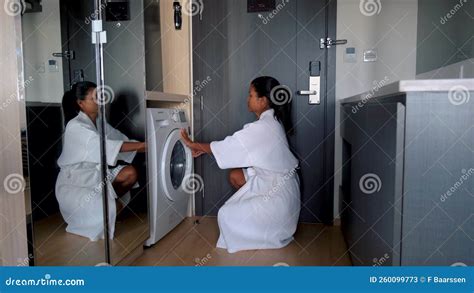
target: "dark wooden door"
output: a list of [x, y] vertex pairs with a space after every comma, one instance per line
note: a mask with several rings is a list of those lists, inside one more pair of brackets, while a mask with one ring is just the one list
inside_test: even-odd
[[[95, 53], [95, 48], [92, 43], [91, 28], [91, 23], [94, 17], [94, 13], [95, 9], [93, 0], [78, 1], [72, 0], [60, 0], [62, 50], [64, 54], [63, 61], [63, 67], [64, 87], [65, 91], [70, 89], [74, 83], [84, 80], [96, 82]], [[74, 54], [68, 56], [67, 53]]]
[[[247, 1], [223, 0], [203, 0], [202, 14], [193, 17], [193, 60], [195, 139], [208, 142], [221, 139], [242, 128], [244, 124], [255, 120], [254, 114], [247, 111], [246, 101], [249, 84], [253, 78], [263, 75], [273, 76], [292, 90], [293, 118], [296, 132], [291, 138], [290, 143], [292, 150], [300, 161], [301, 196], [302, 204], [300, 221], [331, 223], [333, 218], [334, 104], [334, 74], [335, 64], [334, 49], [320, 49], [320, 38], [333, 37], [335, 33], [336, 1], [322, 0], [308, 0], [276, 1], [275, 9], [270, 12], [247, 13]], [[217, 211], [234, 192], [227, 180], [228, 170], [220, 170], [212, 156], [197, 158], [194, 171], [203, 178], [204, 187], [196, 196], [196, 211], [198, 215], [217, 215]], [[298, 90], [309, 90], [310, 62], [321, 65], [321, 101], [319, 105], [309, 104], [309, 97], [296, 95]]]

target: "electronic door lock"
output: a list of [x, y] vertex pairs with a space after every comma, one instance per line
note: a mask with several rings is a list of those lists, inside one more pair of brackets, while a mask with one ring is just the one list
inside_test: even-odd
[[311, 63], [310, 61], [310, 65], [309, 72], [310, 70], [309, 85], [309, 90], [301, 90], [297, 91], [298, 96], [299, 95], [304, 95], [309, 96], [309, 104], [319, 105], [320, 103], [320, 71], [321, 73], [320, 66], [320, 62], [318, 61], [312, 61]]

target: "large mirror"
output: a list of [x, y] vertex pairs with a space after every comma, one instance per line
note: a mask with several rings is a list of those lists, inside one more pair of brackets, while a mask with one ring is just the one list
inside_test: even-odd
[[[105, 2], [103, 6], [104, 10], [104, 29], [107, 33], [107, 42], [104, 46], [103, 60], [104, 64], [105, 90], [109, 98], [106, 102], [109, 123], [114, 128], [122, 133], [131, 140], [141, 142], [145, 141], [146, 102], [145, 95], [145, 29], [144, 24], [145, 10], [144, 1], [129, 1], [119, 0]], [[129, 192], [130, 198], [126, 199], [125, 205], [119, 208], [115, 225], [115, 236], [110, 242], [110, 253], [112, 265], [123, 264], [124, 259], [128, 256], [143, 249], [143, 244], [149, 237], [148, 200], [148, 185], [145, 152], [135, 154], [132, 161], [117, 163], [128, 165], [134, 169], [137, 175], [137, 182]]]
[[[58, 162], [63, 150], [63, 135], [67, 121], [63, 113], [62, 103], [65, 92], [70, 90], [73, 84], [85, 80], [96, 80], [94, 48], [90, 41], [90, 28], [83, 20], [93, 12], [94, 8], [89, 1], [71, 1], [45, 0], [33, 2], [27, 6], [21, 18], [22, 33], [23, 67], [25, 86], [26, 127], [23, 132], [26, 149], [24, 165], [28, 172], [27, 205], [31, 212], [30, 228], [32, 264], [44, 266], [65, 265], [94, 265], [105, 261], [104, 239], [100, 239], [100, 231], [94, 240], [75, 234], [74, 221], [83, 212], [81, 208], [76, 209], [56, 192], [56, 188], [61, 170]], [[99, 151], [99, 143], [89, 145], [91, 151]], [[102, 212], [95, 216], [102, 219]], [[82, 194], [76, 194], [79, 199]], [[95, 198], [101, 198], [100, 193]]]
[[[142, 1], [104, 1], [100, 4], [109, 42], [105, 44], [103, 54], [105, 87], [98, 89], [96, 85], [96, 55], [95, 46], [92, 42], [92, 23], [98, 12], [95, 1], [52, 0], [32, 1], [25, 2], [21, 19], [22, 56], [25, 106], [22, 132], [26, 189], [26, 205], [29, 233], [30, 265], [50, 266], [63, 265], [95, 265], [104, 263], [109, 259], [112, 265], [124, 263], [127, 257], [143, 247], [143, 243], [149, 236], [147, 185], [144, 153], [140, 149], [139, 142], [144, 140], [144, 92], [145, 77], [144, 62], [144, 29]], [[100, 117], [91, 114], [105, 104], [107, 125], [104, 139], [108, 157], [107, 164], [107, 185], [101, 182]], [[106, 185], [109, 190], [108, 203], [108, 215], [109, 239], [104, 239], [104, 225], [105, 221], [102, 189]], [[126, 55], [134, 51], [136, 55]]]

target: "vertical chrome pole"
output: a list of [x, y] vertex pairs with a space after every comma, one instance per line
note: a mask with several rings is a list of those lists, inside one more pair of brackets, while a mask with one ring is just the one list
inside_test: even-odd
[[111, 264], [110, 256], [109, 229], [109, 223], [108, 221], [109, 217], [108, 194], [108, 178], [107, 173], [108, 169], [106, 153], [106, 131], [105, 133], [106, 114], [104, 86], [104, 77], [103, 54], [103, 45], [106, 41], [105, 33], [102, 29], [102, 0], [94, 0], [94, 4], [96, 17], [92, 27], [92, 34], [95, 35], [95, 50], [96, 66], [97, 88], [97, 100], [99, 108], [99, 115], [98, 115], [100, 123], [99, 128], [100, 135], [101, 173], [101, 179], [103, 202], [104, 233], [105, 255], [105, 259], [106, 263]]

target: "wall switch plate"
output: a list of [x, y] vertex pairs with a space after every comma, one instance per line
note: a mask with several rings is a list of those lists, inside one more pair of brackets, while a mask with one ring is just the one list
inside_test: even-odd
[[48, 71], [51, 72], [59, 72], [59, 68], [58, 63], [56, 60], [48, 60]]
[[344, 62], [347, 63], [355, 63], [357, 62], [357, 58], [356, 49], [353, 47], [350, 47], [346, 48], [344, 56]]
[[364, 53], [364, 62], [376, 62], [377, 60], [377, 54], [376, 50], [365, 50]]

